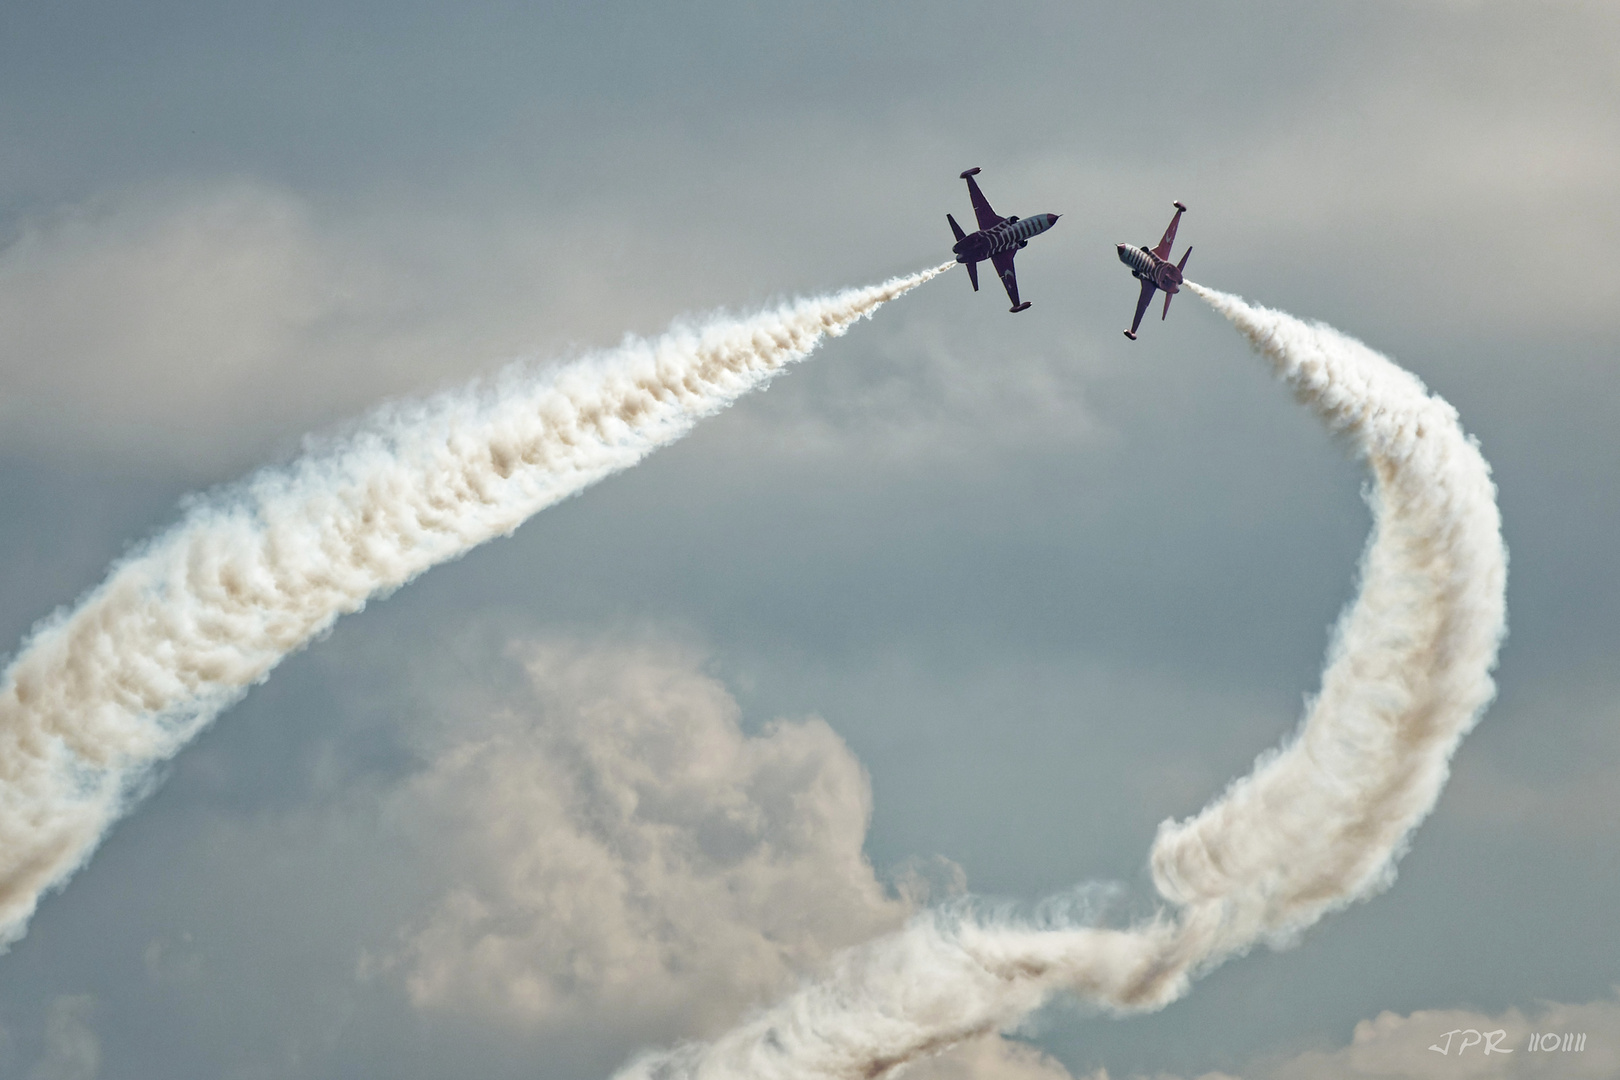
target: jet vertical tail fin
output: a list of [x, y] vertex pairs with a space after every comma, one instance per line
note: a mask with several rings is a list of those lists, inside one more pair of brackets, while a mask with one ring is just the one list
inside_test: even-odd
[[969, 262], [965, 264], [974, 291], [977, 292], [979, 287], [976, 262]]
[[963, 230], [954, 219], [952, 215], [947, 212], [947, 219], [954, 234], [955, 238], [958, 242], [964, 240], [966, 235]]
[[[1177, 267], [1177, 279], [1180, 280], [1182, 271], [1183, 271], [1190, 257], [1192, 248], [1190, 246], [1184, 253]], [[1168, 310], [1174, 292], [1167, 291], [1162, 315], [1161, 316], [1161, 321], [1167, 318]]]

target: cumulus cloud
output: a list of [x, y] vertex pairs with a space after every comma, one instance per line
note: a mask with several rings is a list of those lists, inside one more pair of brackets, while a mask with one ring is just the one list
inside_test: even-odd
[[[1107, 1080], [1116, 1075], [1103, 1068], [1078, 1076], [1057, 1060], [1033, 1046], [997, 1035], [993, 1035], [960, 1044], [938, 1057], [927, 1059], [903, 1073], [907, 1080]], [[1198, 1075], [1194, 1080], [1240, 1080], [1225, 1073], [1210, 1072]], [[1132, 1074], [1128, 1080], [1178, 1080], [1166, 1073], [1150, 1077]], [[1117, 1076], [1115, 1080], [1127, 1080], [1125, 1076]]]
[[[1545, 1003], [1529, 1012], [1515, 1007], [1494, 1015], [1462, 1009], [1421, 1010], [1405, 1015], [1387, 1011], [1356, 1025], [1349, 1045], [1258, 1060], [1242, 1073], [1242, 1080], [1586, 1080], [1606, 1080], [1620, 1074], [1620, 997], [1583, 1004]], [[1207, 1073], [1195, 1080], [1240, 1080], [1221, 1073]], [[1132, 1075], [1131, 1080], [1179, 1080], [1163, 1073], [1150, 1078]], [[1101, 1072], [1089, 1080], [1108, 1080], [1108, 1074]]]
[[262, 392], [291, 369], [322, 384], [311, 369], [341, 321], [352, 318], [369, 290], [359, 264], [343, 258], [323, 241], [306, 207], [288, 194], [240, 182], [204, 191], [102, 199], [26, 223], [17, 239], [0, 252], [0, 369], [7, 389], [0, 403], [11, 436], [49, 437], [126, 448], [144, 446], [158, 439], [214, 440], [253, 410], [276, 407]]
[[[1064, 343], [1026, 349], [1000, 341], [954, 339], [929, 322], [888, 322], [864, 340], [866, 355], [859, 365], [830, 365], [795, 375], [800, 382], [813, 383], [813, 394], [789, 390], [733, 422], [762, 452], [827, 461], [846, 460], [866, 470], [874, 458], [898, 464], [948, 461], [958, 468], [981, 464], [985, 454], [1038, 446], [1094, 445], [1115, 435], [1091, 407], [1084, 387], [1098, 363], [1089, 353]], [[940, 290], [968, 291], [965, 276], [953, 271]]]
[[434, 852], [448, 885], [430, 912], [403, 931], [396, 951], [364, 965], [400, 982], [414, 1005], [423, 1011], [482, 1014], [523, 1026], [551, 1026], [606, 1011], [680, 1032], [707, 1033], [818, 965], [830, 952], [898, 926], [910, 906], [884, 889], [861, 851], [872, 806], [866, 773], [842, 739], [822, 720], [776, 721], [753, 733], [743, 730], [738, 704], [693, 653], [670, 645], [583, 646], [553, 643], [520, 647], [528, 678], [526, 694], [482, 720], [478, 736], [453, 747], [390, 798], [390, 815], [425, 852]]
[[[1345, 54], [1321, 57], [1324, 77], [1298, 94], [1266, 102], [1254, 127], [1204, 122], [1190, 154], [1098, 164], [1092, 152], [1053, 147], [1049, 165], [1105, 205], [1138, 206], [1143, 193], [1198, 191], [1184, 236], [1199, 249], [1192, 270], [1302, 289], [1304, 281], [1331, 282], [1330, 301], [1356, 300], [1358, 309], [1393, 313], [1422, 326], [1467, 327], [1471, 333], [1601, 333], [1620, 295], [1620, 273], [1609, 260], [1596, 260], [1574, 288], [1560, 268], [1571, 253], [1620, 228], [1620, 211], [1608, 196], [1620, 178], [1620, 144], [1609, 135], [1614, 104], [1611, 58], [1619, 24], [1615, 4], [1583, 0], [1527, 5], [1488, 0], [1421, 0], [1366, 33], [1345, 33]], [[1466, 290], [1436, 268], [1435, 262], [1469, 269]], [[1139, 241], [1151, 241], [1147, 223], [1139, 223]]]
[[[959, 1044], [943, 1054], [920, 1063], [903, 1074], [910, 1080], [1071, 1080], [1071, 1074], [1063, 1064], [1032, 1046], [996, 1035]], [[1083, 1080], [1107, 1080], [1106, 1075], [1098, 1074]]]
[[[1203, 1073], [1185, 1080], [1543, 1080], [1606, 1080], [1620, 1074], [1620, 997], [1583, 1004], [1546, 1003], [1530, 1011], [1512, 1008], [1495, 1015], [1461, 1009], [1416, 1011], [1406, 1016], [1387, 1011], [1357, 1024], [1348, 1046], [1258, 1060], [1236, 1077], [1222, 1072]], [[1031, 1046], [995, 1036], [964, 1044], [905, 1073], [909, 1080], [1072, 1080], [1073, 1075], [1061, 1063]], [[1079, 1080], [1183, 1080], [1170, 1074], [1111, 1073], [1103, 1068]]]
[[[1357, 1024], [1350, 1045], [1330, 1051], [1313, 1051], [1255, 1068], [1255, 1080], [1437, 1080], [1460, 1077], [1496, 1080], [1581, 1080], [1613, 1077], [1620, 1073], [1620, 998], [1576, 1005], [1549, 1003], [1528, 1012], [1513, 1007], [1495, 1016], [1464, 1010], [1420, 1010], [1404, 1016], [1389, 1011]], [[1563, 1035], [1587, 1036], [1579, 1049], [1564, 1050]], [[1537, 1036], [1537, 1048], [1529, 1046], [1532, 1035]]]
[[[566, 342], [543, 329], [556, 309], [576, 306], [587, 289], [608, 309], [587, 322], [596, 342], [613, 339], [634, 324], [634, 298], [605, 287], [591, 241], [573, 220], [544, 220], [520, 208], [490, 209], [481, 219], [449, 225], [418, 207], [324, 208], [292, 191], [248, 178], [113, 192], [22, 220], [0, 252], [0, 437], [53, 450], [137, 455], [161, 461], [218, 458], [222, 450], [240, 465], [291, 433], [336, 420], [383, 395], [418, 391], [541, 349], [565, 350]], [[557, 248], [582, 253], [566, 265], [576, 279], [558, 284]], [[619, 237], [625, 258], [642, 254], [637, 246]]]
[[44, 1056], [28, 1075], [30, 1080], [94, 1080], [99, 1074], [101, 1056], [99, 1039], [90, 1024], [95, 1002], [91, 995], [63, 995], [54, 999], [48, 1009], [46, 1019]]

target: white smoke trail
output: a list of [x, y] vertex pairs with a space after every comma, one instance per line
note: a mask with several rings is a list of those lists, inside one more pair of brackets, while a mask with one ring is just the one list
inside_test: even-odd
[[1038, 925], [958, 907], [925, 912], [902, 931], [843, 954], [830, 973], [710, 1044], [693, 1044], [637, 1059], [617, 1080], [870, 1080], [968, 1038], [1010, 1027], [1057, 992], [1067, 992], [1115, 1013], [1156, 1009], [1184, 994], [1192, 978], [1260, 941], [1283, 945], [1321, 916], [1387, 887], [1410, 836], [1437, 801], [1455, 748], [1493, 696], [1492, 670], [1505, 626], [1506, 555], [1488, 466], [1451, 407], [1386, 358], [1324, 324], [1311, 324], [1190, 283], [1189, 287], [1232, 321], [1330, 430], [1346, 438], [1372, 470], [1375, 526], [1363, 559], [1359, 595], [1341, 618], [1320, 689], [1297, 733], [1192, 820], [1162, 824], [1150, 855], [1155, 884], [1168, 906], [1154, 919], [1120, 931], [1080, 923]]
[[180, 523], [116, 566], [98, 589], [36, 629], [0, 680], [0, 947], [21, 937], [43, 891], [61, 884], [85, 859], [149, 774], [287, 655], [329, 627], [337, 617], [496, 536], [510, 533], [532, 514], [641, 459], [867, 314], [949, 268], [952, 263], [874, 286], [791, 303], [747, 318], [718, 318], [548, 370], [512, 368], [494, 382], [385, 411], [341, 444], [192, 504]]

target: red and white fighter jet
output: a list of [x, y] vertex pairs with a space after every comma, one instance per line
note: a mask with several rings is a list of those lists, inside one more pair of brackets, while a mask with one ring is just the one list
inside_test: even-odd
[[1141, 281], [1141, 289], [1131, 329], [1124, 332], [1129, 339], [1136, 340], [1136, 332], [1155, 291], [1161, 288], [1166, 293], [1162, 319], [1166, 317], [1171, 300], [1183, 282], [1183, 271], [1192, 250], [1190, 245], [1178, 264], [1170, 262], [1170, 254], [1180, 217], [1188, 209], [1177, 200], [1174, 204], [1176, 212], [1158, 245], [1152, 249], [1120, 243], [1116, 247], [1121, 262], [1131, 268], [1133, 277]]

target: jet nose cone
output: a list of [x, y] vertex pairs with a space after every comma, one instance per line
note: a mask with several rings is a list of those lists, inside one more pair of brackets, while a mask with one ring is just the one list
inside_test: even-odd
[[1049, 219], [1051, 224], [1055, 224], [1058, 219], [1062, 216], [1058, 214], [1048, 214]]

